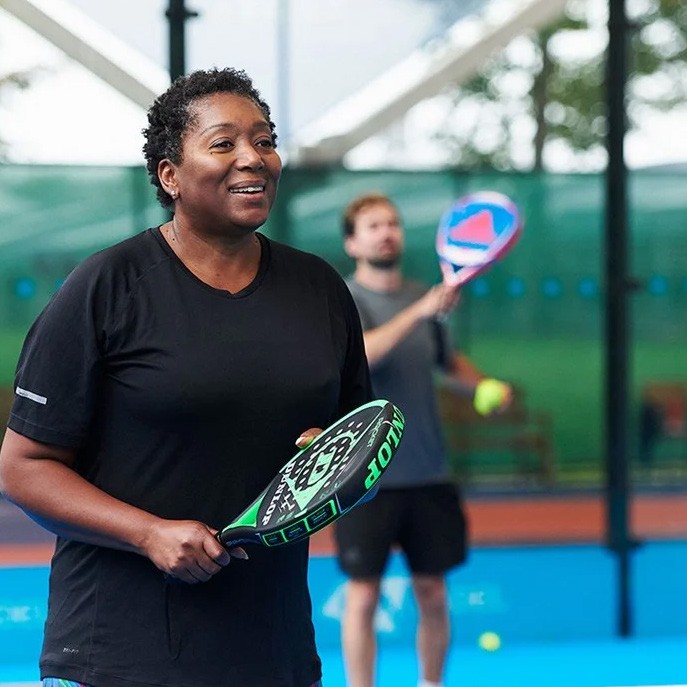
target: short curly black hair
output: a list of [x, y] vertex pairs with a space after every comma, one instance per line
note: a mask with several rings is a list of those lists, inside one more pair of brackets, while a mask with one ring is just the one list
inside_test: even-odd
[[195, 114], [192, 107], [196, 101], [216, 93], [230, 93], [248, 98], [254, 102], [263, 113], [270, 127], [274, 143], [277, 138], [270, 108], [253, 84], [252, 80], [244, 71], [231, 68], [199, 70], [177, 78], [164, 93], [158, 96], [147, 112], [148, 125], [142, 132], [146, 140], [143, 146], [143, 151], [151, 183], [155, 186], [158, 200], [165, 207], [171, 207], [173, 200], [163, 187], [158, 176], [158, 166], [161, 160], [168, 159], [176, 164], [180, 164], [182, 159], [182, 136], [194, 124]]

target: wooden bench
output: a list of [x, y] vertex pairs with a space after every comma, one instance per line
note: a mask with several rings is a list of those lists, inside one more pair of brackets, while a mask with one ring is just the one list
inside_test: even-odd
[[487, 417], [479, 415], [473, 407], [471, 398], [458, 395], [444, 388], [438, 390], [438, 399], [449, 459], [458, 479], [464, 484], [476, 483], [482, 478], [498, 478], [502, 481], [515, 482], [534, 481], [544, 486], [551, 486], [556, 482], [555, 465], [555, 455], [551, 417], [548, 413], [531, 410], [527, 407], [524, 390], [514, 385], [513, 403], [505, 412]]
[[678, 467], [687, 464], [687, 384], [679, 381], [650, 380], [642, 386], [639, 425], [639, 463], [649, 466], [659, 463], [675, 463]]

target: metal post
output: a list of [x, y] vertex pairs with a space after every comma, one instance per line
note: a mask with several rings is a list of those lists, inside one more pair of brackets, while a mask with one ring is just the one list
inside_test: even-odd
[[627, 65], [627, 20], [624, 0], [609, 0], [607, 72], [607, 138], [608, 164], [606, 176], [606, 230], [605, 239], [606, 311], [606, 383], [605, 387], [606, 427], [607, 527], [608, 546], [618, 559], [618, 634], [627, 638], [632, 632], [632, 619], [630, 597], [630, 564], [631, 542], [628, 520], [629, 483], [628, 478], [628, 341], [627, 300], [629, 282], [627, 272], [628, 237], [627, 224], [627, 172], [624, 159], [625, 117], [625, 89]]
[[279, 120], [279, 134], [284, 143], [284, 150], [288, 150], [290, 139], [290, 86], [290, 0], [277, 0], [277, 108]]
[[186, 21], [190, 18], [194, 18], [198, 16], [197, 12], [187, 9], [184, 0], [169, 0], [168, 8], [165, 14], [168, 19], [169, 33], [169, 65], [170, 79], [173, 81], [178, 77], [186, 74], [186, 60], [185, 27]]

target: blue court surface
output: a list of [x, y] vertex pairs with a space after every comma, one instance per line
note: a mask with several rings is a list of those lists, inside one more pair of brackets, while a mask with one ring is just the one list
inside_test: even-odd
[[[616, 637], [616, 559], [603, 547], [595, 545], [475, 548], [468, 563], [448, 577], [454, 633], [446, 687], [607, 687], [687, 684], [687, 541], [646, 542], [634, 552], [632, 560], [632, 600], [633, 638], [624, 640]], [[38, 678], [37, 659], [45, 613], [47, 570], [46, 566], [0, 568], [0, 682], [4, 684], [34, 685]], [[377, 687], [414, 687], [418, 676], [413, 648], [416, 613], [409, 580], [400, 558], [393, 559], [384, 582], [382, 602], [377, 617], [380, 657]], [[331, 557], [314, 557], [311, 562], [310, 577], [315, 623], [324, 669], [324, 687], [346, 687], [338, 634], [345, 582]], [[499, 634], [502, 648], [489, 652], [478, 648], [478, 638], [486, 631]]]
[[[453, 649], [446, 677], [446, 687], [589, 687], [671, 685], [687, 685], [687, 637], [676, 639], [646, 640], [549, 643], [525, 643], [503, 648], [491, 654], [476, 648], [459, 646]], [[417, 667], [414, 655], [410, 647], [382, 650], [377, 687], [415, 687], [417, 679]], [[327, 652], [322, 655], [325, 675], [324, 687], [345, 687], [342, 661], [339, 652]]]

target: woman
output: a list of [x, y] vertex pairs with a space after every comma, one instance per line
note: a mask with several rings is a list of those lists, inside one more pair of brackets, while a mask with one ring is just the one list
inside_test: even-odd
[[17, 393], [0, 455], [0, 486], [6, 495], [58, 537], [51, 568], [49, 606], [40, 666], [44, 685], [82, 683], [96, 687], [218, 686], [307, 687], [321, 680], [307, 588], [307, 543], [266, 550], [243, 551], [224, 551], [213, 535], [252, 501], [294, 451], [323, 427], [371, 397], [358, 314], [343, 281], [323, 260], [272, 241], [255, 231], [269, 218], [282, 168], [269, 109], [244, 72], [226, 69], [195, 72], [174, 82], [149, 110], [144, 151], [150, 176], [162, 204], [174, 210], [172, 220], [92, 256], [75, 269], [29, 331], [15, 376]]

